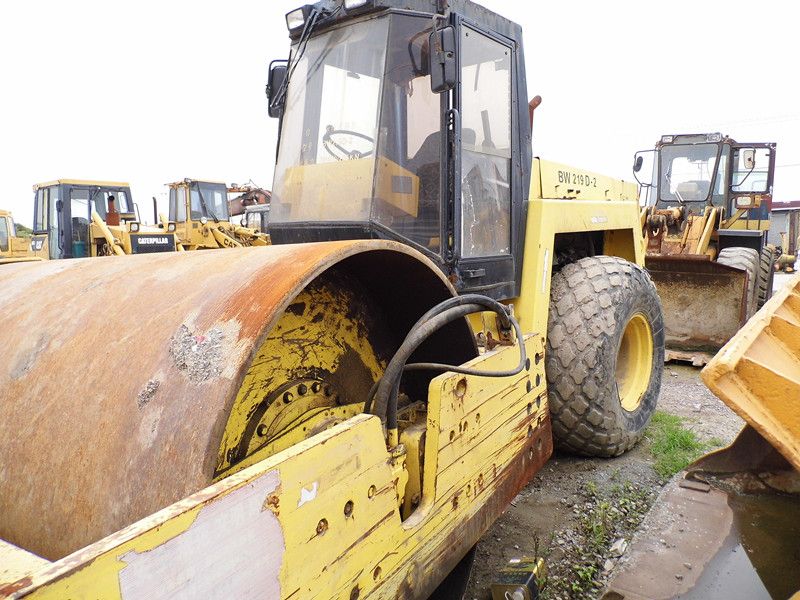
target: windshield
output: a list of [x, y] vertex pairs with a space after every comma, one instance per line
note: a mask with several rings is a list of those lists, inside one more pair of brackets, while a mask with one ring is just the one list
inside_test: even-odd
[[[662, 146], [660, 150], [660, 168], [661, 178], [659, 188], [659, 200], [668, 203], [704, 202], [708, 199], [714, 179], [714, 174], [720, 149], [718, 144], [708, 143], [706, 144], [678, 145], [670, 145]], [[720, 177], [717, 181], [718, 187], [723, 184], [724, 178]], [[721, 188], [715, 191], [715, 197], [721, 192]]]
[[[92, 207], [104, 221], [107, 216], [107, 208], [109, 204], [109, 200], [113, 199], [115, 208], [118, 213], [133, 213], [133, 207], [129, 197], [129, 192], [126, 190], [95, 189], [91, 191], [84, 189], [77, 189], [73, 188], [70, 195], [73, 201], [81, 201], [91, 199]], [[73, 217], [81, 215], [73, 214]]]
[[439, 249], [440, 132], [440, 97], [431, 91], [429, 78], [424, 72], [424, 51], [430, 31], [430, 19], [400, 15], [388, 15], [326, 31], [310, 40], [289, 83], [272, 198], [271, 223], [375, 223], [393, 230], [427, 248]]
[[225, 184], [201, 182], [193, 182], [191, 185], [191, 220], [199, 220], [204, 217], [211, 220], [228, 221], [227, 188]]

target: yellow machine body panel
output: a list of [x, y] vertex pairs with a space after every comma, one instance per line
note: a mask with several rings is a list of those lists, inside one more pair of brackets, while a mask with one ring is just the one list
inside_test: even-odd
[[560, 234], [600, 232], [603, 238], [603, 254], [620, 257], [643, 267], [644, 255], [638, 201], [638, 190], [634, 184], [594, 175], [598, 182], [597, 194], [606, 195], [606, 190], [616, 190], [617, 198], [592, 199], [590, 192], [580, 199], [542, 196], [549, 190], [555, 193], [556, 188], [541, 184], [543, 180], [557, 181], [558, 172], [584, 173], [586, 178], [589, 172], [535, 158], [533, 165], [530, 200], [528, 208], [524, 257], [525, 264], [520, 297], [512, 300], [523, 331], [547, 331], [547, 309], [549, 303], [551, 278], [554, 261], [555, 239]]
[[[385, 214], [386, 218], [406, 215], [416, 218], [419, 208], [419, 177], [390, 160], [381, 156], [342, 161], [327, 162], [293, 167], [287, 171], [283, 189], [284, 201], [290, 206], [288, 219], [293, 221], [344, 220], [359, 220], [368, 212], [373, 201], [377, 201], [375, 208]], [[315, 203], [307, 202], [308, 194], [318, 199]], [[302, 194], [306, 201], [301, 203], [294, 200]]]
[[531, 180], [532, 189], [531, 197], [536, 198], [594, 200], [638, 201], [638, 186], [632, 182], [628, 182], [578, 168], [537, 158], [534, 161]]

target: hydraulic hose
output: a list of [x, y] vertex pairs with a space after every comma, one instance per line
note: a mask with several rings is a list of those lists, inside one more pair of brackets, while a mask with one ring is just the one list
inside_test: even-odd
[[[469, 294], [446, 300], [425, 313], [413, 326], [398, 350], [388, 364], [383, 376], [373, 387], [366, 402], [365, 410], [380, 417], [384, 420], [390, 436], [397, 431], [397, 406], [401, 377], [406, 370], [425, 370], [448, 371], [469, 375], [495, 377], [514, 376], [525, 368], [527, 359], [521, 329], [517, 321], [509, 313], [509, 309], [494, 299], [474, 294]], [[514, 328], [520, 348], [520, 363], [513, 369], [502, 371], [485, 371], [438, 363], [418, 363], [406, 364], [408, 360], [421, 344], [442, 327], [471, 313], [488, 310], [498, 313], [503, 328], [507, 329]]]

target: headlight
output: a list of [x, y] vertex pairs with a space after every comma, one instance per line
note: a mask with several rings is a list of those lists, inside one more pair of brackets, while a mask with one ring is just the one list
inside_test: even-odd
[[752, 208], [754, 205], [753, 198], [749, 196], [739, 196], [741, 197], [736, 197], [735, 201], [735, 205], [737, 209], [741, 209]]
[[129, 225], [129, 230], [131, 233], [135, 233], [139, 231], [140, 229], [140, 224], [137, 222], [130, 222]]
[[201, 217], [200, 222], [203, 225], [207, 224], [208, 220], [206, 217]]
[[721, 133], [713, 133], [707, 135], [707, 141], [710, 142], [719, 142], [723, 139]]
[[361, 7], [369, 3], [372, 0], [344, 0], [345, 9], [349, 10]]
[[664, 135], [666, 136], [662, 136], [661, 141], [662, 143], [667, 144], [672, 143], [674, 139], [674, 136], [670, 135]]
[[170, 222], [167, 226], [167, 231], [171, 233], [174, 233], [176, 230], [176, 225], [174, 222]]

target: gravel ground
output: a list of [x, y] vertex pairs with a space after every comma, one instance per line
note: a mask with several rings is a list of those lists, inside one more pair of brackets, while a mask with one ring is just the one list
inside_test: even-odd
[[[624, 547], [635, 532], [664, 484], [653, 469], [648, 443], [645, 439], [631, 451], [616, 459], [589, 459], [557, 454], [527, 486], [479, 543], [476, 560], [466, 598], [485, 600], [491, 598], [489, 587], [499, 570], [514, 558], [544, 556], [548, 571], [548, 584], [543, 596], [548, 599], [597, 598]], [[715, 439], [730, 443], [744, 423], [704, 387], [699, 377], [700, 369], [673, 363], [666, 365], [658, 409], [683, 417], [685, 426], [692, 428], [703, 442]], [[594, 544], [597, 527], [602, 527], [605, 544]]]

